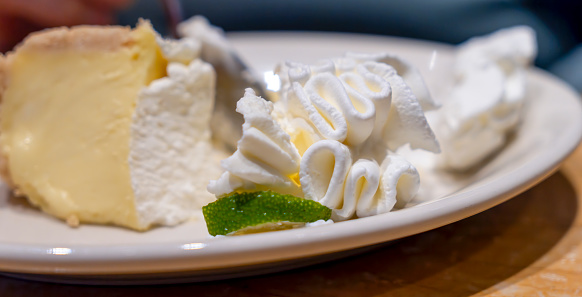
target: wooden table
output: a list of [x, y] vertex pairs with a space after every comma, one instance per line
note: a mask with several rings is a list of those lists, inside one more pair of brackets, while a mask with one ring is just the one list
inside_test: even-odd
[[398, 241], [361, 255], [292, 271], [263, 276], [196, 284], [142, 287], [104, 287], [76, 286], [31, 282], [0, 276], [0, 297], [25, 296], [112, 296], [328, 296], [547, 296], [582, 296], [582, 145], [566, 161], [559, 171], [535, 187], [503, 204], [482, 213], [456, 223]]

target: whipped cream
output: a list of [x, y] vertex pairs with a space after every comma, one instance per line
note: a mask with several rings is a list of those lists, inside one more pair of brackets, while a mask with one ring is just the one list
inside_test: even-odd
[[195, 39], [186, 37], [179, 39], [170, 39], [162, 38], [160, 35], [156, 36], [156, 40], [162, 51], [163, 56], [170, 62], [175, 62], [184, 64], [188, 65], [193, 60], [200, 57], [201, 45], [200, 41]]
[[[346, 57], [334, 60], [324, 60], [313, 66], [292, 62], [287, 62], [277, 68], [282, 81], [282, 93], [281, 98], [275, 108], [275, 115], [292, 137], [301, 134], [313, 140], [332, 139], [345, 143], [353, 149], [361, 149], [371, 144], [387, 143], [387, 148], [394, 152], [399, 146], [409, 143], [413, 149], [419, 148], [438, 153], [440, 148], [427, 122], [421, 105], [411, 89], [393, 67], [385, 63], [372, 61], [377, 55], [372, 55], [366, 60], [364, 54], [360, 54], [362, 62]], [[293, 141], [301, 152], [313, 142], [301, 143]]]
[[224, 32], [221, 28], [211, 25], [205, 17], [198, 15], [196, 15], [178, 24], [177, 29], [179, 35], [184, 38], [184, 37], [196, 40], [201, 43], [200, 53], [200, 57], [211, 64], [223, 64], [229, 67], [234, 67], [237, 63], [232, 59], [236, 58], [228, 53], [233, 50], [232, 44], [225, 38]]
[[305, 224], [305, 227], [314, 227], [326, 225], [332, 224], [335, 222], [332, 220], [319, 220], [314, 222], [308, 223]]
[[[272, 103], [258, 97], [251, 89], [247, 89], [245, 95], [237, 104], [237, 110], [244, 118], [243, 132], [235, 153], [222, 162], [223, 174], [218, 180], [209, 182], [208, 190], [219, 197], [234, 191], [271, 190], [317, 201], [332, 209], [332, 219], [336, 221], [348, 219], [356, 215], [360, 217], [385, 213], [396, 207], [402, 207], [415, 195], [419, 185], [418, 171], [407, 161], [391, 152], [404, 145], [433, 152], [440, 152], [440, 147], [424, 116], [423, 104], [432, 109], [438, 105], [431, 97], [416, 69], [398, 58], [386, 54], [372, 55], [350, 53], [343, 58], [323, 60], [314, 65], [290, 62], [279, 65], [276, 71], [281, 78], [282, 88], [277, 102]], [[399, 71], [407, 77], [414, 89], [399, 75]], [[423, 97], [422, 105], [415, 94]], [[396, 64], [398, 69], [384, 62]]]
[[374, 61], [387, 64], [391, 66], [396, 70], [398, 74], [410, 88], [414, 93], [424, 111], [429, 111], [437, 109], [442, 105], [432, 97], [418, 69], [407, 61], [395, 55], [387, 53], [367, 54], [352, 52], [348, 52], [345, 56], [360, 62], [367, 61]]
[[454, 69], [455, 69], [456, 82], [448, 99], [442, 110], [436, 129], [443, 148], [439, 161], [441, 166], [456, 170], [465, 170], [474, 166], [505, 144], [508, 133], [514, 129], [519, 121], [526, 93], [526, 70], [536, 55], [535, 33], [530, 27], [520, 26], [501, 30], [487, 36], [470, 39], [458, 47]]
[[301, 190], [293, 177], [299, 170], [300, 155], [291, 142], [289, 136], [272, 117], [273, 103], [256, 96], [255, 92], [249, 88], [237, 104], [237, 112], [241, 113], [245, 120], [242, 137], [238, 142], [237, 150], [232, 155], [221, 162], [222, 169], [226, 170], [218, 180], [210, 181], [207, 188], [209, 192], [219, 197], [238, 190], [272, 190], [284, 194], [301, 195]]
[[242, 91], [246, 88], [254, 86], [255, 76], [244, 64], [235, 53], [235, 50], [230, 42], [226, 38], [222, 29], [211, 25], [205, 17], [201, 16], [193, 16], [193, 17], [179, 24], [177, 29], [180, 36], [187, 37], [200, 41], [201, 45], [200, 54], [202, 59], [212, 65], [217, 73], [215, 106], [211, 120], [211, 126], [213, 138], [219, 144], [225, 146], [230, 150], [236, 149], [236, 143], [241, 137], [241, 127], [244, 119], [231, 108], [236, 105]]
[[[185, 39], [170, 41], [158, 38], [165, 58], [170, 62], [167, 67], [167, 76], [153, 81], [149, 86], [143, 88], [138, 95], [135, 112], [132, 118], [129, 161], [131, 183], [134, 193], [137, 212], [140, 225], [175, 225], [191, 218], [199, 212], [203, 206], [215, 200], [215, 196], [206, 191], [206, 186], [211, 179], [216, 178], [222, 173], [218, 161], [227, 155], [211, 146], [209, 124], [214, 102], [215, 74], [211, 65], [197, 58], [199, 50], [198, 41], [191, 39]], [[183, 59], [196, 58], [188, 62]]]

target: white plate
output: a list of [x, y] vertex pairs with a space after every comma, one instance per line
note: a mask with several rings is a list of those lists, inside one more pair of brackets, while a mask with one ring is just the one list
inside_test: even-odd
[[[582, 135], [582, 108], [577, 94], [560, 81], [540, 70], [533, 70], [529, 72], [530, 81], [529, 104], [526, 109], [524, 120], [510, 144], [481, 169], [468, 176], [447, 176], [425, 171], [423, 178], [431, 181], [431, 185], [449, 191], [428, 199], [433, 201], [386, 214], [317, 227], [228, 238], [209, 238], [203, 221], [191, 222], [172, 228], [160, 228], [144, 233], [135, 232], [115, 227], [86, 225], [74, 229], [21, 203], [16, 198], [0, 198], [0, 271], [30, 278], [64, 282], [97, 283], [158, 283], [225, 278], [246, 274], [262, 273], [294, 267], [345, 255], [336, 252], [347, 251], [358, 252], [357, 248], [365, 247], [422, 232], [462, 219], [487, 209], [508, 199], [530, 187], [551, 173], [577, 145]], [[397, 53], [419, 67], [436, 97], [443, 96], [442, 84], [436, 83], [446, 77], [451, 59], [452, 48], [446, 45], [394, 38], [349, 34], [309, 33], [240, 33], [229, 35], [232, 41], [251, 66], [260, 71], [268, 71], [283, 58], [311, 63], [320, 58], [340, 55], [346, 51], [380, 52], [384, 51]]]

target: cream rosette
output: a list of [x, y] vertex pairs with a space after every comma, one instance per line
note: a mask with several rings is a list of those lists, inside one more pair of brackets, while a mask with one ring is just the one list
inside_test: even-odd
[[351, 154], [347, 146], [333, 140], [323, 140], [315, 143], [305, 152], [301, 161], [300, 180], [305, 198], [315, 200], [332, 209], [332, 220], [339, 221], [352, 218], [356, 214], [359, 218], [388, 212], [396, 206], [403, 207], [412, 199], [418, 190], [420, 180], [418, 172], [408, 161], [398, 155], [387, 155], [380, 166], [376, 161], [361, 158], [352, 164]]
[[209, 192], [213, 193], [219, 197], [235, 191], [272, 190], [281, 193], [303, 196], [297, 181], [295, 181], [299, 168], [300, 156], [295, 147], [290, 141], [290, 137], [272, 117], [273, 103], [256, 96], [255, 92], [249, 88], [238, 102], [236, 111], [242, 114], [244, 118], [242, 138], [237, 142], [237, 149], [234, 154], [221, 162], [221, 166], [225, 171], [218, 180], [210, 182], [207, 188]]
[[[208, 190], [220, 197], [228, 192], [268, 189], [317, 201], [333, 210], [332, 220], [337, 221], [385, 213], [396, 207], [402, 207], [416, 194], [419, 184], [418, 171], [407, 161], [391, 152], [408, 143], [411, 147], [439, 153], [439, 145], [425, 118], [422, 105], [436, 107], [418, 73], [412, 66], [395, 57], [391, 60], [382, 55], [350, 54], [342, 58], [333, 60], [324, 60], [314, 65], [287, 62], [276, 68], [283, 84], [279, 98], [274, 104], [258, 97], [249, 88], [237, 106], [237, 111], [244, 115], [243, 136], [239, 141], [237, 151], [221, 164], [226, 171], [220, 179], [209, 184]], [[395, 67], [381, 61], [398, 61], [400, 70], [419, 89], [413, 91]], [[424, 105], [417, 99], [416, 93], [424, 95]]]

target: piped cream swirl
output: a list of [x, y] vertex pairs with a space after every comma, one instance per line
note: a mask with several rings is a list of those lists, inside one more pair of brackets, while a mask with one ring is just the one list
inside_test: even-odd
[[225, 172], [219, 179], [209, 183], [208, 190], [219, 197], [237, 190], [262, 190], [269, 189], [286, 194], [301, 195], [301, 190], [292, 177], [299, 171], [300, 157], [295, 147], [290, 141], [290, 137], [271, 116], [274, 104], [256, 96], [251, 88], [245, 90], [245, 96], [237, 102], [237, 111], [243, 115], [245, 121], [243, 125], [243, 133], [235, 153], [220, 163]]
[[434, 105], [422, 80], [414, 77], [419, 74], [412, 66], [395, 57], [384, 55], [379, 57], [397, 64], [401, 72], [407, 74], [419, 90], [413, 90], [395, 68], [379, 61], [378, 55], [353, 54], [339, 59], [323, 60], [314, 65], [308, 65], [295, 62], [287, 62], [279, 66], [277, 72], [281, 76], [282, 88], [278, 101], [273, 104], [256, 96], [252, 90], [248, 90], [237, 106], [237, 112], [244, 115], [243, 135], [234, 154], [222, 162], [222, 166], [226, 171], [220, 179], [209, 184], [208, 190], [219, 196], [235, 191], [269, 189], [317, 201], [333, 210], [332, 218], [337, 221], [357, 216], [368, 216], [388, 212], [396, 206], [402, 208], [418, 189], [418, 174], [412, 165], [392, 152], [404, 145], [439, 153], [439, 145], [424, 116], [423, 107], [414, 93], [423, 94], [426, 106]]

